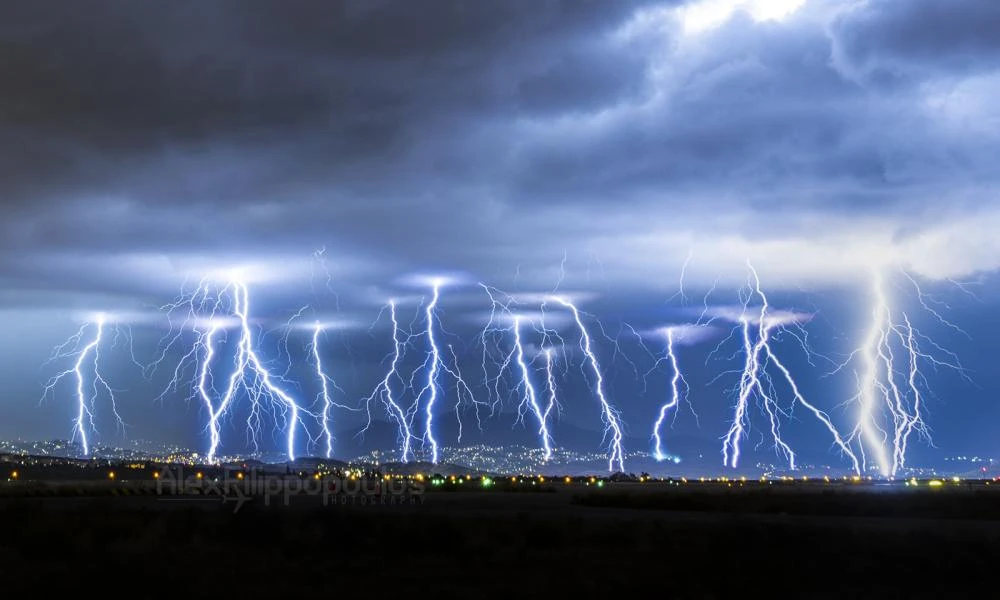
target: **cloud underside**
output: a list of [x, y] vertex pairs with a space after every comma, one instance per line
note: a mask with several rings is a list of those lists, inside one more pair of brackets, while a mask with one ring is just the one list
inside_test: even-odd
[[692, 256], [688, 276], [699, 281], [744, 277], [748, 257], [772, 285], [828, 284], [867, 276], [870, 267], [901, 265], [930, 278], [953, 278], [1000, 268], [996, 163], [1000, 157], [1000, 111], [992, 100], [1000, 89], [1000, 8], [990, 1], [869, 1], [852, 5], [812, 0], [782, 18], [762, 19], [736, 5], [719, 21], [695, 31], [684, 21], [692, 3], [527, 1], [489, 3], [441, 2], [249, 2], [184, 5], [148, 2], [25, 4], [0, 7], [0, 183], [5, 216], [0, 225], [0, 268], [8, 290], [82, 289], [138, 293], [189, 264], [310, 256], [321, 245], [359, 288], [413, 271], [454, 268], [485, 278], [519, 276], [550, 288], [564, 252], [580, 276], [599, 263], [603, 277], [629, 287], [660, 287]]

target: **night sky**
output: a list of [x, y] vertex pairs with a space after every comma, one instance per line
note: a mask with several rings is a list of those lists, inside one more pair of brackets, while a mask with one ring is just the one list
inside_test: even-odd
[[[337, 322], [324, 339], [324, 362], [339, 386], [338, 401], [356, 406], [381, 379], [392, 343], [382, 305], [396, 297], [408, 325], [429, 297], [413, 276], [448, 273], [457, 281], [441, 290], [441, 319], [467, 378], [482, 395], [481, 349], [475, 342], [491, 306], [478, 281], [524, 297], [527, 312], [537, 311], [537, 293], [570, 294], [619, 344], [594, 336], [612, 398], [628, 427], [628, 450], [648, 450], [652, 422], [668, 392], [669, 368], [652, 369], [664, 342], [648, 331], [738, 309], [751, 261], [773, 308], [796, 313], [817, 356], [809, 360], [788, 333], [774, 345], [805, 393], [847, 435], [857, 415], [858, 363], [831, 374], [864, 341], [871, 324], [874, 273], [882, 273], [892, 309], [960, 359], [968, 376], [926, 364], [926, 414], [934, 444], [912, 438], [912, 462], [928, 465], [958, 454], [996, 455], [1000, 415], [994, 341], [1000, 334], [1000, 201], [1000, 36], [1000, 4], [990, 0], [700, 0], [691, 2], [557, 1], [132, 2], [0, 2], [0, 373], [0, 438], [48, 439], [72, 436], [75, 406], [69, 382], [40, 404], [43, 384], [68, 362], [43, 365], [51, 351], [97, 311], [132, 329], [137, 361], [151, 362], [168, 323], [158, 308], [206, 273], [238, 267], [250, 286], [261, 350], [280, 373], [289, 361], [278, 346], [284, 323], [305, 304], [305, 319]], [[692, 391], [665, 434], [667, 448], [710, 447], [717, 453], [730, 422], [742, 362], [739, 339], [723, 342], [733, 324], [720, 321], [677, 348]], [[168, 365], [146, 382], [123, 345], [109, 339], [100, 361], [128, 427], [126, 437], [204, 445], [204, 414], [185, 389], [159, 399]], [[562, 312], [549, 308], [567, 339], [568, 370], [558, 378], [565, 410], [553, 429], [557, 443], [601, 450], [600, 411], [581, 373], [577, 338]], [[798, 408], [782, 428], [804, 462], [845, 465], [826, 432]], [[317, 390], [307, 359], [308, 330], [297, 326], [290, 333], [290, 390], [311, 402]], [[776, 461], [762, 413], [753, 408], [746, 452], [762, 460]], [[337, 454], [350, 455], [360, 415], [345, 410], [337, 415]], [[109, 443], [121, 437], [99, 399], [96, 439]], [[491, 432], [512, 432], [512, 403], [486, 423]], [[235, 423], [224, 430], [235, 451], [244, 439]], [[266, 431], [262, 446], [279, 451], [280, 435]], [[406, 364], [413, 370], [422, 358], [419, 341]], [[467, 420], [465, 442], [475, 443], [478, 435]], [[532, 357], [542, 341], [529, 335]], [[445, 407], [454, 387], [445, 379]]]

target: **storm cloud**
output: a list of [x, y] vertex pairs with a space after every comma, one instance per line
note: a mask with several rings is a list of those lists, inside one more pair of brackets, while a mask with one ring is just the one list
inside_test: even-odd
[[[964, 246], [994, 243], [991, 236], [953, 237], [967, 219], [994, 226], [998, 115], [987, 100], [997, 84], [992, 27], [998, 12], [987, 3], [868, 2], [849, 7], [813, 0], [780, 20], [757, 20], [739, 6], [707, 30], [687, 31], [683, 3], [627, 2], [377, 2], [203, 3], [103, 2], [82, 6], [68, 2], [6, 3], [0, 10], [0, 117], [4, 220], [0, 259], [15, 282], [40, 273], [45, 256], [87, 256], [98, 266], [129, 256], [300, 254], [327, 245], [332, 261], [371, 260], [381, 277], [429, 267], [463, 269], [484, 277], [529, 273], [544, 261], [539, 284], [552, 284], [552, 267], [565, 252], [580, 265], [594, 256], [631, 285], [676, 270], [693, 247], [692, 276], [708, 279], [740, 270], [744, 256], [756, 257], [778, 281], [844, 279], [878, 253], [932, 276], [962, 276], [999, 265]], [[775, 260], [775, 255], [811, 243], [792, 265]], [[939, 244], [947, 259], [925, 258], [927, 244]]]

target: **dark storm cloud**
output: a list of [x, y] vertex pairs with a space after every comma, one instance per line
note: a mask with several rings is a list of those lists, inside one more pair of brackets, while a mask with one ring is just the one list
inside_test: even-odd
[[[831, 45], [817, 24], [791, 22], [754, 28], [748, 17], [738, 17], [722, 28], [706, 34], [693, 57], [667, 51], [658, 57], [671, 70], [658, 84], [664, 97], [653, 109], [625, 109], [606, 126], [567, 126], [523, 156], [519, 170], [522, 192], [543, 189], [578, 199], [581, 190], [627, 190], [668, 195], [706, 192], [714, 203], [735, 194], [739, 204], [753, 206], [760, 196], [759, 210], [799, 212], [814, 205], [838, 212], [844, 208], [879, 211], [894, 203], [916, 201], [905, 192], [907, 186], [932, 184], [960, 176], [956, 157], [981, 166], [977, 148], [968, 140], [945, 150], [935, 124], [921, 112], [919, 95], [884, 95], [844, 77], [831, 62]], [[774, 201], [786, 192], [797, 197], [791, 203]], [[885, 197], [884, 190], [897, 190], [896, 197]], [[921, 129], [908, 129], [917, 120]]]
[[[160, 3], [96, 3], [85, 8], [69, 3], [10, 6], [3, 9], [0, 72], [6, 91], [0, 99], [0, 122], [5, 129], [66, 147], [65, 160], [30, 161], [23, 156], [3, 171], [6, 176], [33, 179], [42, 174], [65, 171], [74, 149], [113, 158], [180, 145], [193, 146], [226, 142], [251, 146], [308, 134], [329, 140], [320, 149], [328, 159], [372, 158], [411, 129], [431, 124], [437, 118], [455, 119], [463, 113], [479, 118], [489, 111], [513, 107], [516, 90], [505, 90], [519, 70], [555, 62], [558, 82], [593, 95], [589, 74], [572, 55], [559, 64], [564, 45], [571, 47], [624, 18], [637, 3], [549, 2], [473, 3], [440, 1], [425, 3], [195, 3], [167, 5]], [[547, 73], [533, 74], [526, 88], [540, 90], [528, 96], [542, 96]], [[612, 89], [623, 81], [618, 76], [603, 83]]]
[[[281, 246], [293, 231], [304, 240], [300, 252], [330, 237], [331, 225], [342, 238], [376, 243], [456, 213], [447, 205], [461, 195], [480, 194], [494, 160], [472, 149], [480, 122], [511, 120], [516, 114], [590, 107], [630, 91], [644, 76], [634, 56], [628, 69], [609, 60], [598, 70], [586, 66], [600, 59], [599, 37], [628, 17], [640, 3], [567, 2], [261, 3], [127, 3], [12, 5], [0, 9], [0, 76], [6, 91], [0, 98], [0, 125], [7, 149], [0, 161], [5, 190], [5, 245], [13, 249], [35, 244], [58, 248], [174, 250], [195, 247], [216, 251], [253, 241], [265, 247]], [[569, 94], [558, 101], [554, 94], [560, 86]]]
[[842, 51], [855, 67], [864, 70], [884, 70], [883, 76], [892, 76], [901, 71], [916, 71], [937, 70], [952, 75], [973, 71], [993, 71], [1000, 56], [1000, 3], [977, 0], [960, 0], [945, 2], [933, 0], [872, 0], [848, 12], [835, 23], [834, 29]]
[[[41, 278], [66, 254], [121, 264], [120, 253], [234, 255], [307, 254], [325, 242], [332, 254], [382, 265], [370, 274], [455, 267], [487, 276], [513, 273], [520, 263], [557, 260], [566, 249], [579, 258], [626, 232], [656, 236], [665, 226], [696, 233], [708, 214], [722, 231], [760, 239], [781, 231], [802, 231], [832, 214], [895, 218], [919, 232], [938, 195], [974, 181], [992, 186], [997, 144], [988, 134], [964, 130], [927, 110], [923, 88], [888, 88], [852, 76], [851, 65], [902, 58], [916, 65], [990, 50], [986, 36], [956, 39], [948, 32], [990, 21], [991, 10], [980, 6], [941, 15], [947, 25], [937, 32], [916, 26], [927, 5], [875, 3], [828, 18], [823, 3], [811, 3], [785, 21], [757, 23], [739, 11], [714, 30], [688, 36], [671, 2], [441, 2], [203, 2], [7, 3], [0, 8], [0, 143], [5, 273], [10, 279]], [[972, 192], [952, 195], [952, 211], [983, 204]], [[59, 280], [87, 279], [86, 268]], [[113, 285], [109, 274], [93, 286]]]
[[592, 44], [582, 49], [565, 55], [556, 52], [554, 56], [539, 57], [537, 72], [526, 76], [518, 85], [517, 96], [522, 114], [543, 116], [547, 113], [590, 112], [632, 98], [641, 92], [646, 59], [640, 54], [613, 53], [600, 44]]

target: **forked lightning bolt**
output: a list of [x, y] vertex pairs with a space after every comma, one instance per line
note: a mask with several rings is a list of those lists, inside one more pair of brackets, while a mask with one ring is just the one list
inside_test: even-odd
[[[858, 375], [858, 393], [853, 399], [858, 405], [857, 423], [852, 437], [858, 440], [864, 469], [871, 460], [883, 477], [895, 477], [905, 466], [909, 439], [915, 432], [929, 440], [929, 432], [923, 417], [923, 395], [921, 389], [927, 385], [920, 368], [921, 361], [955, 370], [965, 378], [965, 373], [957, 357], [917, 331], [906, 312], [892, 310], [881, 273], [875, 272], [872, 277], [872, 297], [871, 322], [864, 342], [838, 370], [842, 369], [856, 357], [863, 367]], [[914, 278], [904, 272], [905, 277], [914, 285], [921, 306], [943, 324], [964, 333], [927, 304], [928, 298]], [[929, 351], [922, 350], [922, 344], [931, 347]], [[904, 358], [899, 360], [896, 353], [902, 353]], [[937, 358], [934, 353], [946, 358]]]
[[[516, 360], [521, 376], [521, 384], [523, 388], [522, 400], [518, 408], [518, 419], [521, 420], [525, 411], [530, 409], [537, 419], [539, 426], [538, 432], [540, 436], [544, 452], [544, 460], [550, 460], [552, 456], [551, 438], [546, 419], [548, 413], [551, 409], [551, 402], [549, 409], [543, 412], [538, 400], [535, 388], [531, 381], [530, 371], [526, 360], [520, 332], [520, 318], [515, 315], [513, 325]], [[551, 367], [548, 372], [551, 374]]]
[[[738, 466], [741, 449], [741, 442], [749, 422], [749, 401], [755, 397], [768, 419], [770, 431], [776, 450], [787, 458], [790, 468], [796, 468], [796, 456], [790, 445], [785, 442], [781, 433], [781, 419], [788, 416], [796, 405], [800, 405], [811, 413], [829, 432], [841, 452], [851, 460], [855, 472], [860, 473], [861, 466], [846, 440], [842, 437], [827, 414], [805, 399], [790, 372], [778, 358], [771, 345], [774, 333], [780, 333], [789, 325], [797, 324], [797, 315], [772, 314], [767, 298], [763, 291], [756, 271], [748, 261], [750, 276], [749, 292], [744, 301], [743, 314], [738, 318], [745, 360], [739, 383], [733, 421], [724, 439], [723, 452], [724, 463], [734, 468]], [[767, 369], [771, 365], [777, 368], [786, 384], [792, 391], [793, 399], [788, 409], [783, 409], [778, 403], [777, 391]], [[762, 301], [759, 311], [754, 317], [747, 314], [749, 303], [755, 295]], [[800, 338], [804, 351], [809, 351]]]
[[320, 390], [317, 395], [317, 400], [321, 406], [318, 416], [320, 422], [325, 448], [325, 457], [330, 459], [333, 455], [333, 449], [334, 435], [332, 426], [335, 408], [355, 412], [359, 411], [360, 409], [333, 401], [333, 390], [342, 391], [337, 385], [334, 379], [327, 375], [322, 358], [320, 344], [320, 339], [327, 329], [321, 321], [316, 321], [313, 326], [311, 342], [309, 348], [316, 371], [316, 375], [320, 382]]
[[[84, 455], [90, 455], [91, 447], [88, 432], [96, 431], [94, 420], [94, 403], [101, 389], [105, 391], [110, 401], [110, 406], [119, 427], [124, 429], [125, 425], [118, 411], [114, 392], [99, 370], [100, 351], [106, 320], [104, 315], [98, 315], [94, 322], [83, 324], [79, 330], [65, 342], [55, 348], [48, 362], [64, 358], [76, 357], [73, 366], [51, 377], [44, 386], [43, 400], [50, 395], [54, 396], [56, 387], [63, 378], [71, 376], [75, 379], [76, 416], [74, 420], [74, 439], [79, 438]], [[90, 391], [87, 390], [87, 375], [84, 371], [89, 366], [91, 380]], [[93, 329], [93, 334], [89, 341], [83, 342], [87, 331]]]
[[[425, 307], [424, 312], [426, 325], [425, 334], [428, 346], [427, 356], [420, 368], [425, 370], [426, 375], [425, 384], [416, 395], [415, 406], [419, 407], [422, 399], [427, 398], [424, 402], [424, 414], [425, 418], [423, 439], [425, 444], [429, 445], [431, 462], [435, 464], [439, 463], [439, 444], [434, 432], [434, 412], [436, 403], [441, 390], [439, 380], [440, 373], [444, 371], [454, 379], [457, 395], [455, 408], [458, 419], [458, 440], [461, 441], [462, 431], [462, 422], [460, 412], [463, 397], [468, 398], [478, 411], [478, 404], [471, 389], [463, 379], [456, 360], [451, 367], [442, 359], [440, 346], [436, 336], [435, 325], [438, 321], [437, 308], [440, 297], [440, 289], [444, 283], [444, 279], [433, 279], [432, 284], [432, 297]], [[454, 350], [449, 347], [454, 360]], [[411, 382], [415, 378], [417, 371], [411, 377]]]
[[322, 410], [320, 419], [325, 445], [325, 458], [332, 458], [334, 436], [331, 428], [332, 414], [335, 404], [332, 400], [332, 393], [330, 388], [336, 386], [335, 382], [324, 372], [320, 349], [320, 337], [324, 330], [322, 323], [317, 320], [314, 325], [311, 345], [311, 349], [317, 375], [321, 383], [321, 388], [319, 396], [322, 406]]
[[[300, 417], [302, 413], [313, 415], [300, 406], [296, 400], [274, 383], [273, 377], [261, 360], [255, 348], [254, 334], [249, 324], [249, 292], [247, 286], [240, 282], [233, 282], [228, 285], [232, 290], [232, 313], [238, 319], [239, 337], [234, 368], [229, 377], [227, 385], [214, 409], [211, 400], [204, 396], [210, 412], [208, 427], [211, 435], [211, 444], [208, 455], [208, 461], [214, 461], [220, 442], [219, 426], [221, 417], [225, 415], [234, 399], [241, 389], [250, 400], [252, 410], [249, 419], [257, 419], [256, 423], [259, 427], [259, 413], [266, 401], [282, 413], [285, 418], [287, 428], [286, 451], [289, 460], [295, 460], [295, 449], [296, 431], [299, 425], [305, 425]], [[203, 375], [208, 372], [207, 366], [203, 371]], [[204, 389], [200, 383], [198, 389]]]
[[[515, 424], [524, 422], [524, 415], [530, 411], [537, 423], [544, 460], [550, 460], [552, 456], [552, 437], [549, 431], [548, 420], [552, 411], [557, 406], [551, 347], [543, 351], [546, 363], [546, 384], [549, 391], [548, 404], [543, 408], [531, 377], [534, 360], [527, 357], [522, 336], [522, 325], [529, 317], [513, 312], [511, 306], [516, 303], [514, 298], [488, 286], [480, 284], [491, 300], [491, 312], [487, 323], [478, 337], [483, 348], [482, 367], [484, 374], [484, 385], [490, 398], [491, 411], [495, 414], [503, 399], [500, 386], [509, 369], [517, 374], [516, 382], [509, 390], [519, 397]], [[533, 329], [547, 339], [549, 335], [544, 328], [534, 323]], [[492, 360], [497, 368], [496, 376], [491, 378], [487, 365]], [[514, 340], [508, 350], [499, 350], [507, 338]], [[502, 301], [497, 298], [501, 295], [505, 296]]]
[[624, 471], [623, 429], [618, 412], [608, 400], [604, 388], [604, 381], [599, 362], [592, 348], [590, 335], [582, 320], [580, 312], [574, 303], [564, 296], [551, 296], [547, 299], [563, 306], [571, 312], [580, 335], [580, 347], [591, 370], [594, 380], [594, 391], [601, 405], [602, 411], [602, 417], [605, 427], [605, 438], [610, 437], [610, 452], [608, 465], [609, 471]]
[[392, 326], [393, 350], [391, 356], [389, 369], [377, 387], [364, 401], [370, 415], [370, 403], [377, 398], [383, 402], [389, 415], [397, 423], [398, 435], [401, 445], [401, 462], [408, 462], [412, 457], [412, 443], [413, 437], [411, 420], [408, 412], [403, 409], [393, 392], [393, 383], [403, 387], [405, 383], [401, 378], [398, 369], [407, 341], [402, 340], [396, 310], [396, 301], [390, 301], [388, 305]]
[[440, 282], [436, 281], [433, 284], [433, 298], [427, 305], [425, 311], [427, 326], [426, 332], [429, 348], [426, 385], [417, 396], [419, 400], [426, 392], [428, 396], [425, 411], [425, 424], [424, 439], [431, 445], [431, 457], [432, 463], [436, 464], [439, 459], [437, 441], [434, 436], [433, 429], [434, 406], [438, 392], [438, 368], [441, 362], [440, 351], [437, 345], [434, 334], [434, 313], [440, 294]]
[[557, 390], [553, 368], [553, 358], [554, 350], [551, 348], [546, 348], [543, 352], [545, 359], [546, 384], [548, 392], [548, 401], [543, 415], [542, 422], [546, 424], [553, 410], [559, 411], [561, 407], [558, 401], [557, 394]]
[[666, 460], [667, 456], [664, 452], [661, 435], [661, 430], [668, 414], [672, 411], [676, 411], [679, 407], [682, 397], [687, 394], [688, 384], [679, 367], [675, 347], [675, 328], [667, 327], [663, 332], [666, 339], [666, 359], [669, 363], [671, 368], [670, 391], [670, 397], [661, 407], [653, 427], [654, 449], [654, 458], [658, 461]]
[[[286, 431], [286, 454], [291, 461], [296, 457], [296, 430], [303, 426], [311, 442], [315, 442], [304, 420], [304, 416], [319, 417], [301, 405], [275, 382], [281, 379], [266, 368], [256, 348], [256, 337], [249, 321], [249, 288], [236, 278], [216, 285], [208, 278], [202, 280], [193, 293], [184, 293], [174, 302], [164, 307], [168, 315], [179, 309], [184, 311], [185, 319], [175, 333], [173, 324], [154, 367], [162, 361], [172, 345], [180, 339], [185, 328], [193, 323], [196, 337], [193, 347], [182, 356], [164, 393], [179, 387], [188, 363], [195, 363], [196, 371], [192, 387], [208, 413], [206, 428], [209, 435], [208, 462], [216, 462], [221, 442], [221, 423], [241, 393], [250, 401], [247, 422], [248, 436], [256, 449], [260, 430], [262, 411], [270, 411], [284, 420]], [[232, 326], [237, 329], [236, 353], [224, 389], [217, 390], [214, 383], [213, 366], [217, 353], [215, 347]]]

